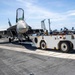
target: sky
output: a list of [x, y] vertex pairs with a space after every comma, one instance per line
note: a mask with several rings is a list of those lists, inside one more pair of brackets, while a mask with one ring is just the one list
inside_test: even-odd
[[75, 27], [75, 0], [0, 0], [0, 30], [4, 30], [8, 28], [9, 27], [8, 22], [8, 18], [9, 18], [12, 24], [12, 25], [16, 24], [16, 20], [15, 22], [16, 16], [16, 9], [18, 8], [22, 8], [24, 9], [25, 19], [26, 23], [32, 27], [33, 29], [37, 29], [41, 28], [41, 21], [44, 19], [46, 19], [45, 24], [47, 29], [49, 29], [48, 20], [49, 18], [51, 21], [51, 29], [53, 30], [57, 29], [59, 30], [60, 28], [67, 27], [68, 29], [72, 29], [70, 28]]

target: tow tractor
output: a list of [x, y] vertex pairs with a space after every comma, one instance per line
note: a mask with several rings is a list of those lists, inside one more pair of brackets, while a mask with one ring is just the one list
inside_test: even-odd
[[[51, 30], [50, 25], [50, 19], [48, 19], [49, 24], [49, 28], [50, 32], [49, 34], [47, 29], [46, 29], [44, 21], [46, 20], [41, 21], [41, 27], [43, 28], [44, 32], [45, 33], [41, 33], [34, 35], [36, 36], [31, 36], [31, 39], [35, 47], [36, 46], [38, 48], [44, 49], [44, 50], [48, 48], [48, 49], [52, 49], [61, 50], [61, 51], [66, 53], [72, 50], [75, 50], [75, 30], [69, 30], [66, 28], [63, 29], [65, 30], [60, 29], [62, 30], [58, 32], [57, 30], [53, 31]], [[73, 29], [74, 29], [74, 28], [73, 27]]]

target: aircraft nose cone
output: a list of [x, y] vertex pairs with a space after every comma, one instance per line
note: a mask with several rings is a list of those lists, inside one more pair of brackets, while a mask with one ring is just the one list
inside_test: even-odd
[[24, 21], [20, 20], [19, 22], [18, 20], [17, 27], [17, 32], [19, 33], [23, 33], [27, 32], [28, 28], [27, 29], [27, 25]]

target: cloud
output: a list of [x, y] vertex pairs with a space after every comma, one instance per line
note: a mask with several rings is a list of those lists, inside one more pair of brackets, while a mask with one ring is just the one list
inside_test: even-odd
[[[30, 0], [17, 0], [19, 3], [20, 5], [21, 3], [24, 9], [26, 14], [25, 17], [29, 19], [33, 19], [38, 20], [46, 19], [50, 18], [53, 22], [62, 21], [64, 21], [70, 19], [70, 15], [71, 16], [75, 15], [75, 10], [71, 10], [70, 12], [70, 10], [65, 12], [60, 13], [51, 11], [47, 9], [43, 8], [45, 7], [40, 7], [38, 4], [39, 0], [34, 0], [36, 1]], [[64, 6], [63, 3], [59, 2], [60, 1], [56, 1], [54, 2], [50, 2], [53, 4], [57, 4], [58, 6], [58, 3], [60, 7], [60, 3], [63, 7]]]
[[[4, 4], [6, 4], [6, 6], [10, 7], [5, 10], [4, 8], [4, 10], [0, 12], [0, 16], [3, 15], [5, 15], [3, 16], [7, 19], [10, 18], [13, 24], [13, 21], [15, 24], [14, 19], [15, 21], [15, 16], [16, 12], [15, 14], [17, 8], [20, 7], [24, 9], [25, 13], [25, 19], [28, 19], [25, 21], [29, 21], [26, 23], [30, 23], [28, 24], [34, 27], [36, 27], [38, 24], [39, 26], [38, 27], [41, 25], [39, 25], [40, 23], [41, 20], [50, 18], [52, 22], [51, 25], [52, 23], [53, 27], [57, 25], [59, 25], [56, 27], [65, 26], [66, 25], [69, 26], [67, 25], [72, 18], [70, 17], [75, 15], [75, 10], [70, 10], [65, 12], [59, 13], [60, 12], [55, 12], [51, 11], [53, 10], [47, 9], [38, 5], [40, 1], [41, 0], [17, 0], [11, 1], [9, 0], [9, 2], [5, 1], [4, 0]], [[62, 6], [64, 5], [61, 3], [57, 2], [53, 2], [53, 3], [58, 5], [60, 7], [60, 4], [62, 4], [61, 6]], [[64, 25], [62, 25], [63, 23]]]
[[65, 4], [63, 4], [63, 1], [58, 0], [60, 1], [56, 0], [52, 0], [54, 1], [50, 1], [46, 4], [49, 4], [51, 6], [60, 7], [64, 7]]
[[71, 10], [67, 12], [68, 14], [68, 16], [75, 16], [75, 10]]
[[23, 5], [25, 8], [25, 13], [26, 11], [28, 15], [26, 16], [29, 17], [31, 19], [39, 19], [50, 18], [54, 21], [63, 20], [66, 18], [65, 15], [58, 13], [52, 12], [48, 10], [47, 10], [44, 8], [39, 7], [38, 4], [39, 3], [35, 3], [39, 1], [34, 0], [36, 1], [28, 0], [16, 0], [19, 2], [25, 4]]
[[[38, 23], [40, 21], [44, 19], [46, 19], [50, 18], [52, 23], [51, 24], [52, 29], [58, 28], [59, 29], [62, 27], [67, 27], [71, 28], [72, 27], [70, 26], [74, 26], [74, 22], [71, 22], [71, 18], [70, 18], [74, 12], [74, 11], [71, 10], [70, 12], [70, 10], [65, 12], [60, 13], [51, 11], [39, 6], [37, 2], [39, 2], [35, 0], [35, 3], [34, 1], [20, 0], [21, 1], [17, 0], [20, 2], [21, 5], [21, 2], [24, 8], [27, 19], [31, 20], [29, 25], [30, 25], [34, 28], [36, 28], [37, 24], [38, 25], [37, 29], [38, 28], [40, 27], [40, 23]], [[49, 30], [48, 25], [46, 22], [47, 28], [47, 30], [48, 28]], [[36, 21], [37, 19], [37, 22]], [[34, 22], [31, 22], [32, 21]], [[29, 22], [28, 21], [28, 23], [29, 23]], [[71, 25], [71, 24], [72, 24], [73, 25]]]

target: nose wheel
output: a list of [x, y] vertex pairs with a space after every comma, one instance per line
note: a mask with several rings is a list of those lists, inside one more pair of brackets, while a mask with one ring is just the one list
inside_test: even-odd
[[12, 42], [14, 39], [13, 38], [9, 38], [9, 42]]
[[11, 38], [9, 38], [9, 42], [11, 42]]

